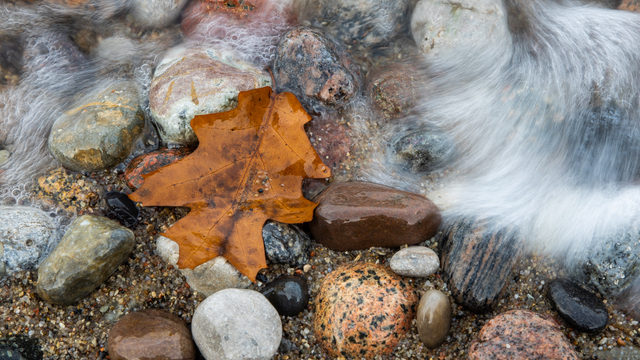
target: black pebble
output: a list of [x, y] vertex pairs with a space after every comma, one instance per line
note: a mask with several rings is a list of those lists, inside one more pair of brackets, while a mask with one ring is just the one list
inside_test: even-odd
[[605, 304], [595, 295], [572, 282], [565, 279], [557, 279], [550, 282], [548, 288], [548, 296], [551, 302], [563, 319], [572, 327], [577, 330], [585, 332], [596, 333], [604, 329], [608, 323], [609, 317]]
[[301, 276], [293, 276], [285, 275], [277, 278], [270, 283], [266, 284], [264, 288], [261, 292], [272, 304], [276, 309], [280, 315], [287, 316], [294, 316], [306, 309], [309, 299], [309, 294], [307, 282], [305, 278]]
[[8, 338], [0, 338], [0, 359], [5, 360], [38, 360], [43, 359], [43, 353], [39, 345], [39, 340], [21, 336], [13, 336]]
[[138, 222], [138, 210], [134, 203], [126, 194], [118, 192], [109, 192], [104, 195], [104, 198], [110, 211], [110, 214], [117, 218], [123, 225], [130, 228], [135, 226]]

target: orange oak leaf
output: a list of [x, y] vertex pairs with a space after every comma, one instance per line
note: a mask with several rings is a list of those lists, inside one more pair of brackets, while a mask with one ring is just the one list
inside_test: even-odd
[[178, 264], [179, 268], [192, 268], [218, 256], [223, 256], [243, 274], [254, 281], [259, 269], [267, 268], [262, 237], [262, 228], [267, 219], [288, 223], [300, 223], [310, 221], [316, 204], [304, 198], [301, 189], [303, 178], [328, 178], [331, 170], [324, 165], [306, 136], [303, 126], [311, 119], [294, 95], [289, 93], [276, 94], [268, 87], [239, 93], [237, 108], [228, 112], [197, 116], [190, 123], [199, 140], [199, 146], [193, 153], [177, 162], [156, 170], [145, 176], [143, 185], [128, 197], [147, 206], [186, 206], [192, 209], [190, 213], [171, 227], [164, 235], [178, 243], [180, 247]]

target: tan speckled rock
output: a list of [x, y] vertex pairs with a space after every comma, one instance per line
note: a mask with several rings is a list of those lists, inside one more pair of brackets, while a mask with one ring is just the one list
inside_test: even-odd
[[135, 242], [135, 237], [132, 231], [108, 219], [91, 215], [86, 215], [78, 218], [70, 225], [66, 233], [58, 245], [39, 267], [38, 272], [38, 279], [36, 289], [39, 296], [48, 302], [61, 305], [68, 305], [82, 299], [103, 283], [128, 256], [133, 250]]
[[237, 99], [239, 91], [245, 91], [271, 85], [270, 75], [254, 66], [238, 59], [234, 52], [217, 52], [212, 50], [176, 48], [169, 52], [156, 69], [149, 94], [149, 104], [152, 117], [164, 142], [185, 145], [197, 143], [197, 138], [190, 125], [191, 120], [197, 115], [215, 113], [231, 110], [237, 106]]
[[342, 357], [372, 358], [376, 355], [389, 354], [409, 329], [417, 301], [417, 296], [413, 288], [404, 283], [399, 277], [383, 266], [369, 263], [342, 264], [324, 278], [315, 302], [314, 329], [316, 337], [325, 351], [332, 357]]
[[121, 81], [110, 85], [95, 94], [91, 94], [76, 103], [54, 123], [49, 138], [49, 149], [56, 159], [69, 169], [80, 172], [89, 171], [99, 171], [108, 169], [118, 164], [128, 156], [135, 141], [142, 132], [144, 125], [143, 113], [139, 106], [138, 92], [134, 82]]
[[530, 310], [514, 310], [499, 315], [485, 324], [474, 343], [469, 347], [469, 360], [483, 360], [542, 359], [575, 360], [580, 358], [555, 323], [545, 319], [540, 315]]
[[451, 306], [448, 297], [443, 293], [437, 290], [429, 290], [421, 298], [416, 316], [418, 332], [421, 340], [428, 348], [432, 349], [436, 348], [442, 344], [450, 331], [452, 316]]
[[110, 329], [108, 340], [108, 351], [111, 360], [155, 359], [176, 360], [194, 360], [196, 353], [195, 345], [191, 337], [191, 332], [182, 320], [176, 316], [166, 311], [154, 309], [144, 309], [124, 316]]

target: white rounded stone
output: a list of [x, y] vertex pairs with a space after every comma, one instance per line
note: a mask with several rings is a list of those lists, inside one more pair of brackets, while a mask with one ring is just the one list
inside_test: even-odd
[[[179, 269], [193, 290], [203, 294], [205, 296], [209, 296], [221, 290], [231, 288], [246, 288], [252, 283], [247, 277], [243, 275], [223, 257], [219, 256], [211, 260], [192, 269]], [[179, 256], [179, 245], [174, 241], [163, 236], [159, 236], [156, 242], [156, 254], [161, 257], [164, 261], [176, 267]]]
[[227, 289], [218, 292], [208, 297], [196, 308], [192, 322], [192, 334], [195, 342], [203, 356], [208, 360], [269, 360], [274, 356], [280, 344], [282, 335], [282, 324], [277, 311], [265, 297], [257, 291], [240, 289]]
[[470, 48], [480, 47], [510, 39], [510, 35], [508, 30], [507, 17], [501, 0], [462, 0], [454, 2], [449, 2], [437, 0], [420, 0], [416, 6], [411, 21], [411, 30], [415, 41], [421, 51], [430, 59], [453, 50], [469, 51]]
[[403, 249], [394, 254], [390, 261], [390, 267], [398, 275], [414, 277], [427, 277], [435, 273], [440, 268], [440, 262], [436, 253], [428, 247], [418, 246], [414, 246]]

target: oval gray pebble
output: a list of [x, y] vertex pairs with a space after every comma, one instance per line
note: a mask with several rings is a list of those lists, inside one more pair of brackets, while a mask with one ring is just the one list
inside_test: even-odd
[[446, 338], [450, 330], [451, 325], [452, 313], [450, 303], [448, 297], [443, 293], [437, 290], [428, 290], [422, 297], [419, 304], [416, 317], [419, 336], [421, 340], [428, 348], [432, 349], [436, 348], [442, 344]]
[[415, 246], [403, 249], [394, 254], [390, 261], [390, 267], [398, 275], [414, 277], [427, 277], [435, 273], [440, 268], [440, 262], [436, 253], [429, 248], [421, 246]]

